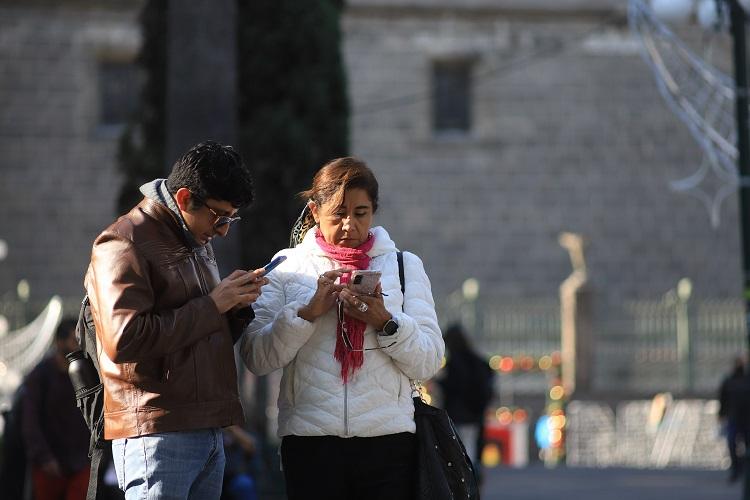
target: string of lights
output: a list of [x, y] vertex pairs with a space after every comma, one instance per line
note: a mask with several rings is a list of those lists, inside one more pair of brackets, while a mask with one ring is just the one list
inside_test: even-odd
[[[652, 70], [660, 93], [670, 108], [688, 128], [692, 136], [703, 152], [703, 160], [695, 172], [685, 178], [669, 183], [674, 191], [689, 193], [699, 199], [708, 210], [713, 227], [719, 227], [721, 205], [728, 196], [736, 191], [740, 181], [737, 169], [738, 150], [736, 144], [737, 133], [734, 108], [736, 89], [731, 77], [710, 65], [692, 51], [660, 20], [643, 0], [629, 0], [629, 22], [632, 32], [642, 43], [643, 58]], [[715, 192], [709, 193], [702, 187], [710, 174], [714, 174], [718, 182]]]

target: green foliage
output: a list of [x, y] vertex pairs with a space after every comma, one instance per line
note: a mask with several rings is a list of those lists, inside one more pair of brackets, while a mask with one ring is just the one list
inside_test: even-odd
[[[243, 261], [247, 267], [259, 265], [274, 253], [287, 245], [291, 226], [302, 207], [295, 194], [309, 187], [313, 174], [328, 160], [345, 155], [348, 150], [348, 106], [345, 77], [340, 52], [341, 35], [339, 24], [342, 0], [237, 0], [238, 72], [238, 148], [252, 170], [256, 188], [256, 200], [241, 223]], [[141, 14], [144, 43], [138, 58], [144, 79], [139, 106], [135, 117], [121, 139], [117, 158], [125, 181], [117, 203], [120, 213], [130, 209], [141, 197], [138, 188], [142, 183], [165, 175], [168, 166], [164, 163], [166, 140], [167, 0], [148, 0]]]
[[144, 6], [139, 19], [141, 25], [144, 41], [137, 59], [143, 80], [138, 107], [134, 116], [120, 140], [118, 152], [118, 165], [124, 178], [117, 204], [118, 213], [124, 213], [134, 206], [142, 197], [138, 190], [139, 186], [155, 178], [166, 176], [166, 168], [164, 164], [166, 133], [166, 70], [167, 48], [167, 0], [149, 0]]
[[288, 244], [289, 232], [303, 205], [295, 194], [309, 187], [313, 174], [328, 160], [345, 155], [348, 150], [348, 107], [345, 78], [340, 49], [341, 34], [339, 25], [341, 2], [334, 0], [301, 1], [297, 0], [238, 0], [239, 149], [253, 172], [256, 185], [256, 200], [242, 224], [243, 238], [243, 258], [249, 266], [259, 265], [274, 253]]

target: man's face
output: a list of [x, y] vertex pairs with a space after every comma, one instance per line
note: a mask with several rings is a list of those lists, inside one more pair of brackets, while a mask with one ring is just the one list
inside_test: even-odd
[[175, 197], [186, 224], [194, 239], [201, 245], [206, 245], [215, 236], [226, 236], [231, 224], [228, 220], [236, 216], [237, 210], [230, 202], [210, 198], [202, 200], [193, 195], [185, 188], [180, 188]]

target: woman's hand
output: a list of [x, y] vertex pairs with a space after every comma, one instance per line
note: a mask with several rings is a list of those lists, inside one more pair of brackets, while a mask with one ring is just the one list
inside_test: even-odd
[[392, 316], [385, 307], [382, 295], [382, 288], [379, 282], [372, 296], [368, 295], [356, 295], [351, 289], [347, 287], [340, 291], [339, 298], [344, 304], [344, 311], [346, 315], [353, 317], [374, 326], [377, 331], [380, 331], [385, 324]]
[[334, 283], [346, 272], [350, 271], [346, 269], [336, 269], [321, 274], [318, 278], [316, 292], [308, 304], [299, 309], [298, 316], [310, 322], [312, 322], [319, 317], [328, 312], [335, 303], [338, 297], [339, 293], [346, 286]]

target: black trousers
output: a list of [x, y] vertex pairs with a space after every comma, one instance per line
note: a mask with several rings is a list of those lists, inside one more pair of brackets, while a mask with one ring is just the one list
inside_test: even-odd
[[288, 500], [306, 499], [349, 500], [410, 500], [414, 499], [415, 483], [416, 445], [415, 435], [409, 432], [368, 438], [363, 437], [343, 438], [331, 436], [312, 437], [286, 436], [282, 439], [281, 452]]

